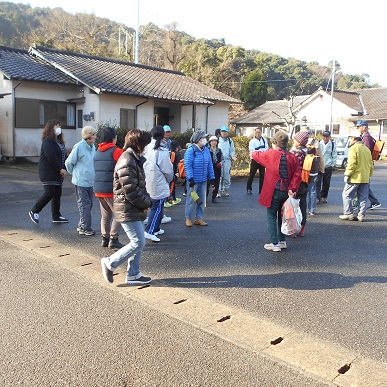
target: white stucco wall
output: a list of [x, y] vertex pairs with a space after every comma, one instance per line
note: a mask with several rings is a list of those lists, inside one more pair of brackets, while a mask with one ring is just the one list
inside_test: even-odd
[[[13, 137], [12, 133], [13, 121], [13, 111], [12, 107], [13, 103], [13, 95], [7, 95], [0, 99], [0, 155], [7, 157], [12, 156], [13, 152]], [[12, 93], [12, 82], [4, 80], [3, 76], [1, 76], [0, 83], [0, 92], [3, 94], [8, 93]]]

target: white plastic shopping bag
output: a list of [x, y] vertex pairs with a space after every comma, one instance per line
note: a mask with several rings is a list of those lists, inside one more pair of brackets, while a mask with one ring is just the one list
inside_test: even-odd
[[281, 232], [286, 235], [298, 234], [301, 230], [302, 215], [301, 210], [299, 204], [299, 199], [294, 199], [296, 198], [289, 197], [285, 202], [282, 208], [282, 221]]

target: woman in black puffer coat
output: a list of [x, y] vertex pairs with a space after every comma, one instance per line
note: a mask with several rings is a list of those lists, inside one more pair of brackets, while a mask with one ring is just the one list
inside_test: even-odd
[[102, 258], [101, 263], [103, 276], [108, 282], [113, 283], [113, 271], [123, 262], [128, 261], [126, 284], [145, 284], [151, 282], [151, 278], [143, 276], [139, 269], [142, 251], [145, 245], [144, 224], [147, 212], [152, 205], [152, 201], [147, 192], [145, 186], [145, 177], [141, 155], [146, 147], [151, 141], [151, 133], [138, 129], [133, 129], [128, 132], [125, 138], [124, 151], [117, 162], [114, 173], [113, 191], [114, 195], [114, 202], [113, 206], [115, 219], [120, 222], [130, 241], [130, 243], [120, 249], [109, 257]]

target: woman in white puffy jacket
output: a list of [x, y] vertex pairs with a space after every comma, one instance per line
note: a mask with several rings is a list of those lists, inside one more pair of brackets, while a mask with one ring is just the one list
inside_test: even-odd
[[169, 152], [163, 140], [164, 138], [164, 130], [162, 126], [155, 126], [152, 130], [152, 136], [155, 141], [154, 147], [147, 152], [147, 159], [144, 165], [146, 184], [146, 188], [152, 200], [153, 204], [149, 213], [147, 225], [145, 229], [145, 238], [149, 239], [155, 242], [159, 242], [161, 239], [157, 236], [163, 234], [164, 230], [160, 229], [160, 224], [163, 217], [163, 212], [165, 200], [169, 197], [170, 193], [169, 183], [172, 181], [174, 176], [172, 163], [170, 159]]

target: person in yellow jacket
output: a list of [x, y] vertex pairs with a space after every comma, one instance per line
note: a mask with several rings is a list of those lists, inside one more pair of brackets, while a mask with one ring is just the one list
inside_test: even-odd
[[[344, 173], [344, 180], [345, 184], [342, 195], [343, 201], [343, 210], [344, 214], [339, 216], [341, 220], [356, 220], [363, 222], [365, 218], [367, 200], [369, 191], [369, 184], [374, 168], [370, 150], [362, 143], [361, 136], [361, 132], [358, 130], [354, 130], [349, 134], [350, 147], [348, 153], [348, 161], [346, 169]], [[359, 211], [357, 217], [354, 214], [352, 202], [354, 198], [356, 194], [359, 202]]]

